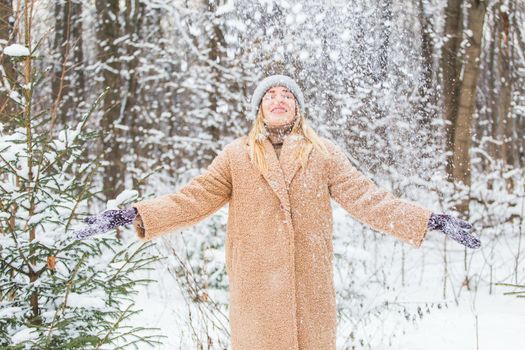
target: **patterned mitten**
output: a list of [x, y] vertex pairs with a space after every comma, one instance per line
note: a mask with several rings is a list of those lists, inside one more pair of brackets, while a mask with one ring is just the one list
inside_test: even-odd
[[74, 232], [78, 239], [84, 239], [95, 234], [105, 233], [117, 227], [132, 223], [134, 220], [138, 212], [136, 208], [132, 207], [127, 209], [119, 210], [107, 210], [100, 214], [95, 216], [89, 216], [83, 220], [88, 225]]
[[428, 228], [431, 230], [439, 230], [457, 242], [470, 248], [479, 248], [481, 244], [480, 240], [474, 235], [469, 232], [472, 228], [471, 224], [460, 219], [457, 219], [447, 214], [438, 214], [432, 213], [428, 222]]

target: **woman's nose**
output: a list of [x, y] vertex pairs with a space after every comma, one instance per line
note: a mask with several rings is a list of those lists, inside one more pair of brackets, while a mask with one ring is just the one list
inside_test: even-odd
[[274, 106], [285, 106], [287, 105], [286, 100], [284, 97], [279, 97], [278, 99], [277, 97], [274, 103]]

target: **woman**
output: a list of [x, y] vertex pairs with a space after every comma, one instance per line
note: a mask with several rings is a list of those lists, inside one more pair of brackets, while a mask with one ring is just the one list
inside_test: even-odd
[[332, 267], [332, 212], [330, 199], [334, 199], [356, 219], [380, 231], [391, 234], [417, 247], [421, 244], [428, 230], [437, 229], [470, 248], [480, 247], [479, 239], [469, 233], [471, 225], [445, 214], [433, 214], [430, 210], [395, 197], [390, 193], [379, 188], [351, 165], [341, 148], [329, 140], [316, 134], [304, 117], [304, 100], [300, 88], [290, 77], [278, 75], [268, 77], [259, 83], [252, 96], [252, 111], [255, 121], [248, 135], [235, 139], [218, 154], [206, 171], [194, 178], [178, 192], [139, 202], [129, 209], [108, 211], [85, 220], [92, 225], [79, 232], [79, 239], [132, 221], [140, 239], [149, 240], [174, 230], [196, 224], [229, 203], [225, 249], [230, 298], [229, 315], [233, 350], [273, 349], [335, 349], [336, 331], [336, 309]]

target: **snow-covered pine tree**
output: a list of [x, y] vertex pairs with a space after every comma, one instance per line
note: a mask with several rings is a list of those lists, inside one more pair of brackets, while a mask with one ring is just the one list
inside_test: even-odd
[[82, 153], [90, 141], [99, 139], [98, 131], [86, 131], [87, 121], [104, 95], [103, 93], [92, 107], [75, 126], [56, 130], [53, 110], [35, 111], [39, 104], [32, 99], [42, 75], [30, 64], [35, 58], [30, 49], [21, 45], [14, 45], [7, 51], [17, 68], [24, 68], [10, 95], [21, 111], [13, 123], [0, 125], [0, 347], [12, 349], [115, 349], [161, 342], [155, 330], [137, 326], [126, 326], [127, 319], [140, 311], [135, 309], [131, 296], [139, 285], [147, 283], [151, 280], [133, 277], [137, 271], [150, 269], [151, 263], [158, 259], [144, 253], [150, 244], [139, 244], [137, 240], [126, 246], [111, 233], [86, 241], [79, 241], [71, 234], [72, 226], [87, 203], [94, 195], [92, 180], [100, 162], [100, 156], [88, 162]]

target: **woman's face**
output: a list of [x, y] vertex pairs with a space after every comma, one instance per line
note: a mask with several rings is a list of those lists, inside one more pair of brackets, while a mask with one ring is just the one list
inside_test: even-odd
[[265, 124], [270, 127], [277, 127], [291, 123], [294, 120], [296, 112], [296, 105], [295, 96], [286, 87], [276, 86], [267, 90], [262, 99], [261, 105], [264, 117]]

